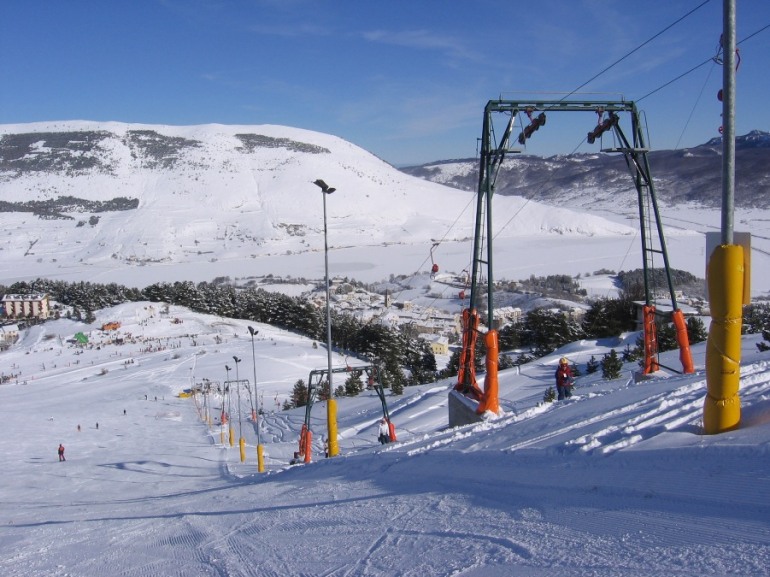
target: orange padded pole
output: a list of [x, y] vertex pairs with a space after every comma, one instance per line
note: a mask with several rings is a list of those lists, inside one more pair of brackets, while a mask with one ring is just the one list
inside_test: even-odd
[[694, 373], [694, 368], [687, 329], [683, 314], [681, 310], [675, 310], [672, 314], [672, 318], [676, 333], [676, 337], [680, 352], [680, 360], [685, 374], [689, 374]]
[[644, 350], [645, 354], [644, 363], [644, 374], [649, 374], [659, 370], [659, 365], [657, 359], [657, 340], [655, 320], [655, 307], [652, 305], [645, 305], [643, 308], [643, 316], [644, 322], [643, 327], [644, 331]]
[[481, 415], [488, 410], [499, 415], [499, 391], [498, 372], [499, 350], [498, 333], [495, 329], [490, 329], [485, 336], [486, 356], [486, 371], [484, 385], [484, 392], [476, 412]]

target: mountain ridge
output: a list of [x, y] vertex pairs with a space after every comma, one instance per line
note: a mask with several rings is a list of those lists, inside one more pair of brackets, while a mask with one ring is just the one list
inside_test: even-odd
[[[0, 125], [0, 206], [7, 235], [0, 240], [6, 277], [57, 276], [74, 274], [74, 269], [112, 270], [126, 266], [162, 266], [260, 259], [318, 252], [323, 245], [324, 222], [320, 190], [312, 183], [320, 177], [337, 189], [328, 199], [328, 234], [330, 251], [350, 247], [385, 247], [395, 244], [416, 245], [427, 252], [433, 239], [464, 243], [473, 238], [473, 217], [469, 210], [470, 194], [405, 174], [368, 152], [338, 137], [297, 128], [272, 125], [220, 125], [174, 126], [82, 121]], [[601, 218], [511, 197], [500, 201], [502, 211], [523, 214], [516, 228], [508, 227], [504, 236], [629, 236], [633, 228]]]
[[[501, 165], [495, 193], [502, 196], [514, 195], [551, 204], [582, 208], [595, 207], [599, 203], [632, 205], [636, 203], [633, 184], [622, 155], [598, 152], [544, 157], [522, 154], [508, 157]], [[684, 149], [651, 151], [648, 155], [658, 200], [669, 206], [688, 204], [709, 208], [718, 208], [721, 202], [721, 136], [695, 147]], [[736, 171], [735, 204], [742, 208], [770, 208], [770, 133], [755, 130], [736, 138]], [[400, 169], [408, 174], [464, 190], [476, 191], [478, 178], [478, 160], [467, 158], [434, 162]]]

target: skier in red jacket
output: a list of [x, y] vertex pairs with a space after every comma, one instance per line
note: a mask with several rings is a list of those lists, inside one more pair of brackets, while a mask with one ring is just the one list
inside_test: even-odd
[[571, 390], [574, 383], [573, 373], [566, 357], [562, 357], [560, 361], [555, 374], [558, 397], [558, 400], [563, 400], [572, 396]]
[[59, 461], [66, 461], [66, 459], [64, 455], [65, 449], [63, 445], [64, 444], [60, 444], [58, 448], [58, 453]]

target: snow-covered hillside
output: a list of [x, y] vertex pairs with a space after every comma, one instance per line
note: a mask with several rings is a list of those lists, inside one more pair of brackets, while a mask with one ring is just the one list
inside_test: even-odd
[[[464, 262], [456, 271], [467, 267], [467, 241], [473, 237], [475, 203], [470, 194], [409, 176], [350, 143], [329, 135], [282, 126], [153, 126], [79, 121], [0, 126], [0, 199], [4, 202], [1, 217], [5, 234], [0, 241], [3, 280], [41, 277], [112, 281], [207, 280], [239, 270], [256, 274], [280, 273], [303, 277], [323, 246], [323, 204], [320, 190], [312, 183], [320, 177], [337, 190], [327, 198], [329, 248], [332, 252], [358, 248], [373, 250], [391, 247], [412, 247], [424, 257], [433, 240], [460, 244]], [[501, 216], [499, 240], [531, 238], [624, 239], [634, 234], [632, 226], [516, 198], [498, 198], [494, 210]], [[391, 273], [415, 273], [421, 261], [416, 260]], [[291, 271], [275, 271], [275, 262], [291, 257]], [[512, 215], [517, 215], [516, 226], [503, 226]], [[116, 198], [122, 202], [120, 210], [115, 208]], [[137, 267], [149, 269], [137, 274]]]
[[[318, 456], [325, 431], [325, 403], [317, 403], [311, 415], [316, 457], [310, 465], [289, 466], [305, 410], [275, 411], [296, 380], [327, 364], [324, 347], [261, 324], [253, 346], [247, 322], [200, 315], [172, 306], [166, 315], [158, 303], [130, 303], [99, 312], [92, 326], [62, 319], [32, 328], [2, 357], [4, 384], [0, 385], [1, 444], [4, 470], [0, 514], [0, 573], [9, 577], [193, 576], [473, 576], [546, 575], [560, 577], [766, 576], [770, 565], [770, 375], [767, 354], [756, 351], [757, 337], [745, 337], [741, 373], [742, 427], [717, 436], [701, 436], [700, 427], [705, 385], [703, 344], [692, 347], [697, 373], [686, 376], [665, 372], [635, 384], [628, 364], [619, 380], [603, 382], [597, 374], [578, 378], [576, 396], [567, 402], [541, 404], [559, 355], [580, 365], [634, 339], [575, 343], [549, 357], [500, 374], [502, 417], [480, 424], [447, 430], [447, 398], [452, 381], [407, 388], [403, 396], [386, 398], [400, 441], [381, 447], [374, 438], [382, 407], [373, 392], [337, 400], [341, 455], [330, 460]], [[198, 380], [255, 379], [259, 406], [264, 409], [260, 432], [267, 457], [267, 473], [256, 472], [256, 431], [247, 394], [233, 396], [230, 410], [236, 434], [247, 439], [247, 460], [242, 463], [216, 421], [208, 425], [204, 406], [175, 395]], [[68, 342], [78, 331], [90, 336], [90, 345], [82, 349]], [[97, 329], [110, 320], [122, 323], [119, 331], [103, 332]], [[209, 413], [217, 416], [223, 399], [212, 394]], [[334, 366], [356, 365], [359, 361], [334, 355]], [[66, 462], [56, 462], [59, 442], [65, 445]], [[676, 352], [663, 357], [664, 365], [677, 366]]]

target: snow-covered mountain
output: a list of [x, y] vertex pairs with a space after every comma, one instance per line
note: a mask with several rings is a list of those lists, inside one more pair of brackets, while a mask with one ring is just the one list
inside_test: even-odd
[[[350, 143], [330, 135], [282, 126], [232, 126], [214, 125], [179, 127], [74, 121], [0, 126], [0, 203], [4, 234], [0, 244], [5, 277], [75, 275], [75, 270], [110, 271], [131, 266], [206, 266], [216, 262], [237, 262], [240, 269], [252, 259], [303, 254], [323, 250], [323, 204], [321, 190], [312, 183], [320, 177], [337, 190], [327, 197], [329, 250], [347, 247], [382, 247], [396, 244], [415, 245], [426, 255], [432, 239], [462, 241], [473, 237], [474, 207], [469, 193], [409, 176]], [[595, 216], [557, 209], [514, 197], [501, 199], [496, 209], [501, 214], [520, 214], [519, 224], [504, 231], [502, 237], [529, 235], [590, 237], [628, 235], [633, 229]], [[302, 277], [305, 265], [299, 264], [292, 273]], [[390, 272], [414, 272], [415, 266]]]
[[[444, 163], [429, 170], [447, 175], [440, 184], [406, 174], [351, 143], [330, 135], [284, 126], [167, 126], [81, 121], [0, 125], [0, 282], [5, 284], [42, 277], [72, 281], [113, 282], [141, 288], [154, 282], [277, 275], [320, 280], [324, 274], [324, 197], [314, 181], [321, 178], [337, 190], [326, 197], [330, 274], [368, 282], [429, 270], [434, 259], [443, 271], [458, 273], [470, 268], [475, 216], [474, 185], [458, 191], [456, 179], [474, 179], [475, 161]], [[642, 266], [636, 194], [626, 168], [610, 171], [604, 162], [622, 162], [601, 155], [542, 158], [521, 156], [505, 160], [494, 200], [495, 279], [515, 280], [549, 274], [587, 275], [599, 269], [630, 270]], [[719, 211], [692, 200], [679, 204], [666, 196], [664, 218], [671, 265], [702, 277], [705, 273], [704, 233], [719, 229]], [[736, 229], [751, 231], [754, 259], [752, 294], [763, 294], [770, 289], [770, 278], [758, 278], [770, 253], [770, 210], [737, 207]], [[709, 165], [718, 165], [717, 142], [679, 153], [677, 191], [687, 191], [692, 174], [680, 172], [694, 158]], [[744, 153], [768, 154], [760, 133], [739, 150], [738, 167]], [[660, 179], [662, 158], [652, 159], [655, 178]], [[769, 179], [756, 182], [758, 192], [768, 185]], [[746, 177], [739, 172], [739, 189]]]
[[[524, 154], [509, 156], [501, 166], [495, 193], [502, 195], [515, 195], [551, 204], [583, 209], [601, 207], [634, 206], [636, 199], [633, 182], [622, 154], [598, 153], [543, 157]], [[721, 201], [721, 138], [715, 138], [704, 144], [688, 149], [651, 151], [648, 156], [658, 199], [670, 207], [685, 204], [718, 209]], [[756, 130], [736, 138], [736, 178], [735, 199], [737, 207], [770, 209], [770, 133]], [[465, 190], [476, 190], [478, 178], [478, 161], [474, 159], [456, 159], [403, 168], [405, 173]]]

